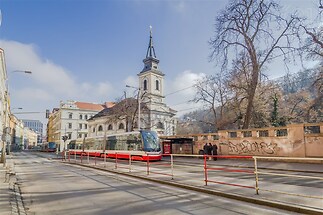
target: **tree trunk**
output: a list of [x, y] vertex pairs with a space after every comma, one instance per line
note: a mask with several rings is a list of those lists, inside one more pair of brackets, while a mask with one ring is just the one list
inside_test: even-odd
[[253, 102], [256, 90], [258, 84], [259, 72], [258, 64], [256, 62], [253, 67], [252, 76], [252, 78], [248, 94], [248, 103], [247, 107], [244, 121], [243, 125], [243, 129], [248, 129], [250, 124], [252, 111], [253, 106]]

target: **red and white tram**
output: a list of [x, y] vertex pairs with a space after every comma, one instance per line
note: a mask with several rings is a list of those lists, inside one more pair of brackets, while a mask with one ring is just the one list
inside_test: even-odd
[[70, 155], [86, 155], [98, 157], [102, 157], [123, 159], [129, 159], [131, 155], [131, 160], [140, 160], [147, 161], [160, 160], [162, 159], [160, 142], [157, 133], [154, 131], [143, 130], [139, 131], [114, 134], [109, 134], [105, 136], [81, 138], [75, 140], [71, 140], [68, 147]]

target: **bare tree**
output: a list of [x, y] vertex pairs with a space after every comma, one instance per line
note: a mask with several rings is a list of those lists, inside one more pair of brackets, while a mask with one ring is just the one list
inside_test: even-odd
[[250, 65], [251, 80], [248, 86], [247, 107], [244, 116], [243, 128], [248, 128], [250, 123], [254, 98], [260, 75], [266, 65], [276, 56], [281, 55], [286, 60], [291, 54], [291, 50], [294, 50], [292, 44], [294, 36], [296, 36], [295, 27], [300, 20], [292, 16], [287, 19], [283, 18], [280, 13], [279, 5], [272, 0], [232, 0], [230, 4], [220, 14], [216, 19], [215, 30], [215, 37], [211, 39], [210, 44], [213, 50], [211, 56], [211, 60], [215, 60], [217, 64], [221, 65], [223, 71], [228, 71], [228, 62], [234, 59], [239, 59], [241, 55], [246, 56]]
[[199, 80], [195, 86], [196, 88], [196, 93], [195, 97], [192, 101], [197, 103], [200, 102], [205, 104], [208, 109], [212, 112], [212, 119], [207, 119], [204, 123], [210, 124], [216, 127], [216, 129], [219, 129], [218, 121], [223, 117], [224, 113], [225, 106], [228, 101], [228, 88], [226, 85], [226, 79], [223, 74], [217, 73], [217, 74], [204, 77], [200, 82]]

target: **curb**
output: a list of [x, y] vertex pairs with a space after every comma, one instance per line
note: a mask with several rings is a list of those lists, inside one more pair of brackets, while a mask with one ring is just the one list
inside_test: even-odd
[[189, 185], [182, 184], [174, 182], [166, 181], [162, 181], [157, 179], [149, 178], [145, 177], [124, 172], [114, 171], [114, 170], [91, 166], [85, 164], [77, 163], [71, 163], [64, 161], [61, 162], [70, 165], [76, 165], [84, 167], [98, 170], [108, 172], [114, 173], [134, 178], [140, 179], [157, 183], [172, 186], [190, 190], [223, 197], [237, 200], [251, 203], [266, 206], [284, 210], [298, 213], [314, 215], [323, 215], [323, 210], [317, 210], [319, 209], [291, 205], [269, 200], [259, 199], [231, 193], [225, 193], [220, 191], [214, 190], [208, 190], [200, 187]]

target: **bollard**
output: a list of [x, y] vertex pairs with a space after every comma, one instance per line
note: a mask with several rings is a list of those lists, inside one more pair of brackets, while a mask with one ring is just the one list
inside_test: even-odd
[[90, 163], [89, 156], [89, 152], [87, 152], [87, 159], [89, 165]]
[[104, 152], [104, 166], [106, 169], [106, 152]]
[[208, 178], [207, 171], [207, 157], [208, 156], [204, 155], [204, 166], [205, 180], [205, 186], [207, 186], [207, 176]]
[[117, 169], [117, 152], [115, 152], [115, 161], [116, 159], [115, 165], [115, 169]]
[[95, 165], [96, 167], [96, 163], [97, 157], [95, 153], [95, 159], [94, 157], [95, 163]]
[[257, 167], [257, 162], [256, 157], [252, 157], [254, 158], [254, 164], [255, 172], [254, 170], [255, 176], [255, 186], [256, 194], [259, 195], [259, 187], [258, 183], [259, 181]]
[[149, 175], [149, 157], [147, 153], [147, 175]]
[[68, 160], [70, 163], [70, 151], [68, 151]]
[[173, 155], [171, 153], [171, 172], [172, 178], [171, 178], [173, 181], [173, 175], [174, 177], [173, 172]]
[[129, 172], [131, 172], [131, 160], [132, 156], [131, 158], [131, 153], [129, 153]]
[[76, 164], [76, 152], [74, 150], [74, 158]]

